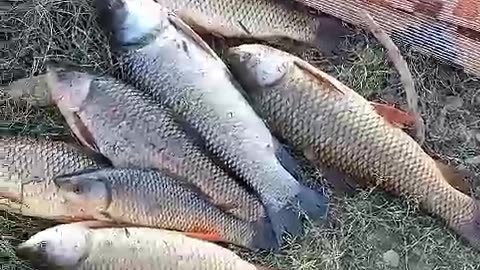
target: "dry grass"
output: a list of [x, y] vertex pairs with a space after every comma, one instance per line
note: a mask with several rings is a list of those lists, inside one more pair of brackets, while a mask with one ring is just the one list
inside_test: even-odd
[[[259, 254], [253, 258], [282, 269], [339, 269], [398, 269], [421, 270], [446, 269], [479, 269], [480, 256], [461, 241], [440, 222], [398, 199], [386, 195], [377, 191], [366, 191], [349, 198], [339, 198], [334, 219], [340, 225], [334, 229], [310, 227], [307, 237], [294, 241], [279, 255]], [[111, 61], [103, 35], [99, 33], [86, 0], [72, 2], [59, 0], [34, 0], [23, 3], [12, 13], [7, 12], [13, 3], [0, 2], [0, 81], [7, 84], [10, 80], [44, 72], [43, 62], [50, 57], [62, 58], [99, 69], [108, 68]], [[410, 66], [420, 98], [422, 115], [426, 124], [426, 147], [451, 163], [466, 169], [478, 176], [479, 168], [472, 158], [480, 155], [478, 144], [480, 140], [480, 84], [479, 80], [405, 48], [401, 48]], [[313, 49], [297, 50], [298, 54], [324, 69], [369, 98], [378, 97], [405, 105], [405, 96], [396, 72], [390, 65], [382, 48], [373, 37], [359, 32], [346, 39], [341, 56], [327, 59]], [[15, 101], [0, 104], [0, 132], [10, 131], [58, 136], [64, 136], [69, 134], [62, 119], [54, 108], [39, 109]], [[45, 226], [42, 222], [23, 217], [15, 217], [0, 212], [0, 269], [30, 269], [27, 265], [16, 259], [11, 247]], [[384, 263], [383, 254], [391, 249], [400, 256], [399, 266], [394, 267]], [[472, 182], [477, 188], [480, 183], [472, 178]]]

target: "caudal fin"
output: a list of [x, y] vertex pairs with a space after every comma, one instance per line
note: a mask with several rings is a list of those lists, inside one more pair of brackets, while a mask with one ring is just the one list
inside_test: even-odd
[[276, 238], [277, 242], [282, 243], [284, 234], [288, 234], [292, 236], [301, 236], [303, 233], [303, 224], [301, 218], [301, 216], [298, 211], [298, 208], [289, 204], [280, 209], [275, 209], [267, 205], [266, 209], [272, 224], [273, 228]]
[[273, 227], [268, 217], [264, 217], [253, 223], [252, 222], [252, 227], [254, 232], [248, 247], [254, 250], [262, 249], [273, 250], [278, 250], [281, 244], [276, 237]]
[[327, 195], [322, 192], [318, 192], [305, 186], [301, 186], [300, 191], [297, 195], [296, 198], [302, 210], [305, 211], [308, 216], [312, 221], [321, 222], [326, 221], [329, 210], [329, 199]]
[[267, 206], [267, 211], [273, 226], [274, 231], [279, 242], [282, 243], [282, 236], [285, 234], [295, 237], [302, 236], [303, 234], [302, 211], [313, 221], [320, 222], [326, 221], [329, 208], [329, 199], [326, 194], [319, 193], [305, 186], [301, 186], [300, 190], [297, 194], [289, 203], [284, 205], [281, 209], [277, 209]]
[[338, 48], [343, 39], [344, 36], [350, 33], [348, 29], [344, 27], [342, 21], [337, 18], [331, 16], [323, 15], [318, 18], [318, 25], [316, 31], [316, 35], [314, 41], [314, 45], [325, 55], [329, 56], [333, 54]]

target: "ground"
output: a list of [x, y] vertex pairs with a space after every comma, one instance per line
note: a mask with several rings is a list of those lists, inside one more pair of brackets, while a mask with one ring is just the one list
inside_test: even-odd
[[[255, 254], [246, 258], [280, 269], [329, 269], [333, 270], [390, 269], [426, 270], [441, 269], [479, 269], [480, 256], [446, 227], [442, 222], [400, 199], [388, 195], [378, 190], [363, 190], [352, 196], [338, 197], [335, 203], [335, 213], [332, 217], [336, 227], [311, 225], [304, 239], [291, 240], [280, 254]], [[12, 2], [0, 3], [0, 52], [1, 83], [5, 84], [14, 79], [42, 73], [44, 69], [44, 61], [52, 56], [74, 61], [79, 64], [91, 66], [99, 70], [109, 68], [110, 60], [105, 40], [96, 26], [85, 0], [78, 0], [73, 4], [67, 1], [52, 0], [48, 1], [30, 1], [16, 9], [15, 13], [6, 13]], [[478, 79], [450, 66], [438, 62], [430, 57], [416, 53], [413, 48], [401, 48], [414, 77], [427, 132], [425, 147], [449, 163], [471, 173], [471, 179], [475, 192], [480, 183], [476, 180], [478, 174], [480, 131], [480, 98], [477, 94], [480, 88]], [[343, 43], [340, 57], [324, 57], [313, 49], [295, 48], [294, 52], [331, 74], [369, 99], [377, 97], [404, 105], [405, 96], [396, 72], [387, 58], [383, 48], [371, 36], [357, 30]], [[0, 104], [0, 131], [7, 131], [55, 136], [69, 136], [69, 131], [55, 108], [37, 108], [21, 102], [11, 100]], [[16, 259], [12, 247], [39, 230], [51, 225], [47, 222], [0, 212], [0, 269], [31, 269], [27, 264]], [[315, 170], [309, 169], [309, 173], [319, 179]], [[3, 41], [17, 39], [15, 44]], [[237, 251], [243, 256], [247, 254]]]

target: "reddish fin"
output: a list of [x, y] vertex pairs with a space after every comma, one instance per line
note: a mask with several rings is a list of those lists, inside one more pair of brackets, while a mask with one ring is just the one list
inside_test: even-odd
[[439, 160], [435, 160], [437, 167], [441, 172], [447, 182], [453, 187], [467, 195], [470, 195], [471, 186], [469, 182], [465, 179], [466, 175], [457, 169], [453, 167], [446, 164]]
[[186, 235], [190, 237], [199, 239], [212, 242], [224, 242], [224, 239], [219, 235], [215, 233], [210, 233], [192, 232], [182, 232]]
[[383, 117], [386, 121], [395, 126], [402, 129], [413, 129], [415, 125], [416, 119], [415, 115], [413, 113], [402, 110], [394, 107], [394, 105], [377, 103], [378, 102], [369, 102], [375, 109], [377, 113]]

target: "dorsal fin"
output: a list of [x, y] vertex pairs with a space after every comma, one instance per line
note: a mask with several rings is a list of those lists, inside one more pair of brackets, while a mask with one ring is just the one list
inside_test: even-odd
[[319, 80], [330, 85], [331, 86], [329, 90], [333, 90], [340, 94], [345, 94], [344, 89], [346, 86], [341, 83], [331, 76], [325, 73], [306, 61], [298, 57], [294, 57], [293, 61], [296, 66], [306, 72], [307, 72]]
[[200, 35], [196, 33], [193, 29], [178, 16], [173, 12], [169, 12], [168, 16], [168, 20], [180, 31], [191, 38], [195, 43], [211, 56], [216, 60], [222, 61], [223, 62], [213, 49], [204, 41]]

